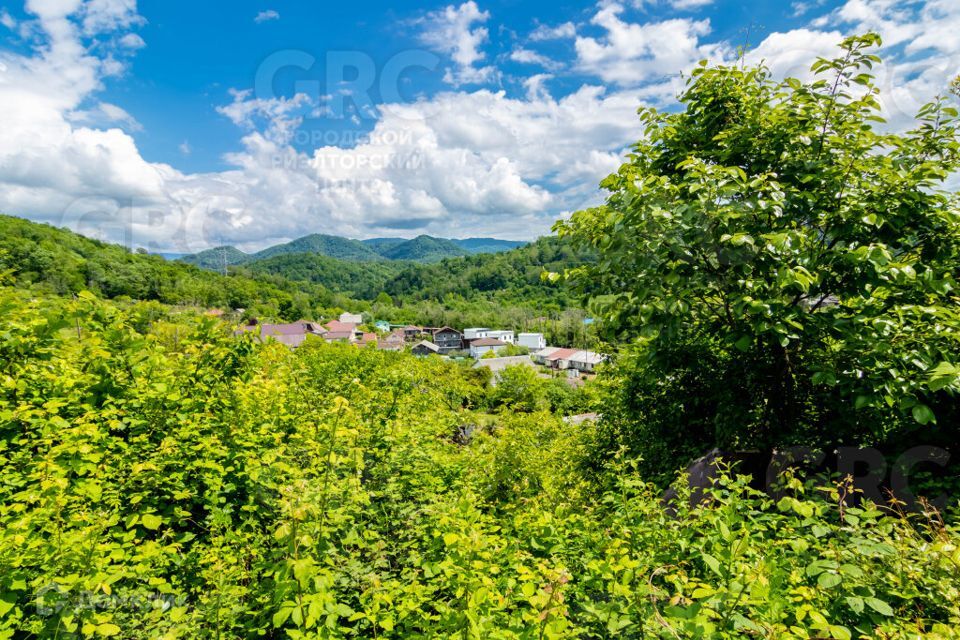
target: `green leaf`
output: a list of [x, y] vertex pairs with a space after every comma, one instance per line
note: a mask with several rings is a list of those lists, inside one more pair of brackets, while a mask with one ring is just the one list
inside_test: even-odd
[[824, 572], [819, 575], [818, 580], [818, 584], [821, 588], [830, 589], [840, 584], [843, 581], [839, 575], [834, 573]]
[[890, 605], [883, 601], [874, 597], [868, 597], [863, 600], [868, 606], [878, 613], [882, 615], [890, 617], [894, 616], [894, 612]]
[[916, 404], [912, 410], [912, 416], [919, 424], [924, 425], [937, 422], [935, 416], [932, 410], [927, 405], [921, 404]]
[[144, 514], [141, 518], [141, 524], [146, 528], [150, 530], [154, 530], [158, 529], [161, 525], [163, 521], [161, 517], [154, 514]]
[[849, 596], [845, 598], [847, 603], [851, 610], [860, 615], [864, 610], [864, 601], [862, 598], [854, 596]]

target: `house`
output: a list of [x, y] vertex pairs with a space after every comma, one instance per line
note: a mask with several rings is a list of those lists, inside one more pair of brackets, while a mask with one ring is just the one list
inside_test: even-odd
[[469, 341], [475, 340], [486, 336], [486, 332], [491, 330], [488, 328], [478, 328], [468, 328], [463, 331], [463, 339]]
[[411, 348], [411, 353], [418, 356], [425, 356], [439, 354], [440, 352], [440, 347], [430, 341], [424, 340], [418, 343]]
[[517, 345], [524, 347], [526, 347], [532, 351], [538, 351], [546, 348], [546, 343], [544, 335], [541, 333], [520, 333], [517, 337]]
[[506, 356], [508, 357], [485, 358], [479, 359], [473, 366], [473, 368], [486, 368], [490, 369], [493, 375], [491, 379], [491, 384], [496, 384], [499, 373], [508, 367], [513, 366], [528, 366], [532, 368], [536, 368], [535, 364], [529, 356]]
[[549, 355], [544, 358], [546, 366], [555, 369], [564, 370], [570, 367], [570, 358], [576, 354], [578, 350], [570, 348], [561, 348], [554, 351]]
[[395, 330], [377, 342], [377, 348], [381, 350], [398, 351], [404, 350], [405, 342], [404, 336], [402, 330]]
[[377, 344], [377, 334], [372, 332], [363, 332], [357, 342], [358, 346], [365, 347], [372, 344]]
[[338, 321], [334, 320], [326, 323], [327, 332], [323, 338], [329, 342], [336, 341], [355, 342], [360, 340], [363, 334], [358, 328], [356, 323]]
[[469, 343], [477, 339], [490, 338], [499, 340], [503, 342], [513, 344], [514, 342], [514, 332], [509, 330], [495, 330], [488, 328], [478, 328], [466, 328], [463, 333], [463, 339]]
[[339, 317], [339, 321], [343, 323], [350, 323], [358, 325], [363, 323], [362, 314], [355, 314], [347, 312], [343, 312]]
[[381, 320], [379, 320], [374, 323], [376, 330], [383, 333], [387, 333], [391, 330], [391, 326], [389, 322]]
[[470, 356], [479, 360], [485, 353], [492, 351], [498, 354], [509, 345], [505, 342], [492, 338], [479, 338], [474, 340], [470, 344]]
[[515, 333], [511, 330], [492, 330], [487, 332], [485, 337], [499, 340], [505, 343], [513, 344], [515, 341]]
[[446, 326], [441, 328], [433, 330], [432, 334], [433, 338], [432, 342], [440, 348], [440, 353], [445, 354], [463, 349], [463, 334], [455, 329]]
[[581, 372], [590, 373], [595, 372], [595, 367], [607, 358], [603, 355], [590, 351], [578, 351], [569, 357], [568, 361], [571, 368]]
[[546, 347], [532, 353], [531, 357], [534, 362], [538, 364], [545, 365], [546, 363], [546, 358], [554, 353], [560, 349], [559, 347]]
[[409, 325], [402, 328], [403, 335], [405, 340], [411, 342], [418, 340], [422, 335], [424, 331], [423, 327], [413, 325]]
[[255, 320], [235, 331], [235, 335], [246, 333], [256, 333], [261, 341], [272, 339], [292, 348], [298, 347], [306, 340], [307, 336], [312, 335], [326, 338], [327, 331], [317, 323], [302, 320], [294, 323], [278, 324], [260, 324]]

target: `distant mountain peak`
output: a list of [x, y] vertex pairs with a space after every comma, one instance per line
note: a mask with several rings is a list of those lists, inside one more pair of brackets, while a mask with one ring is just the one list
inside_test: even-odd
[[483, 253], [495, 253], [523, 246], [527, 242], [484, 238], [450, 239], [421, 234], [411, 239], [386, 237], [368, 239], [363, 241], [319, 233], [313, 233], [282, 244], [275, 245], [249, 255], [230, 245], [214, 248], [179, 258], [183, 261], [209, 269], [219, 269], [224, 265], [229, 266], [243, 264], [287, 254], [304, 253], [321, 255], [346, 261], [363, 262], [389, 260], [423, 262], [437, 262], [443, 259]]

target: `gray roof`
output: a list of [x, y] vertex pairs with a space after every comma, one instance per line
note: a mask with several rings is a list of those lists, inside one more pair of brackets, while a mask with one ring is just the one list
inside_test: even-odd
[[439, 352], [440, 348], [435, 344], [426, 340], [424, 340], [414, 345], [411, 349], [415, 349], [422, 346], [430, 350], [435, 352]]

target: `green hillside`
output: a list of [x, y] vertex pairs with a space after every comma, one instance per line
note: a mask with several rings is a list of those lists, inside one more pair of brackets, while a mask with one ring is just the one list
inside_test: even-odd
[[525, 245], [527, 242], [503, 240], [491, 238], [473, 238], [454, 240], [423, 235], [413, 239], [395, 238], [375, 238], [360, 241], [332, 235], [312, 234], [283, 244], [272, 246], [253, 254], [247, 254], [231, 246], [217, 247], [178, 258], [184, 262], [212, 270], [221, 270], [224, 265], [233, 266], [285, 254], [310, 253], [353, 262], [388, 260], [428, 263], [437, 262], [445, 258], [477, 254], [502, 252]]
[[493, 238], [468, 238], [464, 239], [455, 239], [452, 241], [472, 254], [485, 253], [495, 253], [509, 250], [527, 245], [529, 241], [520, 241], [504, 240]]
[[445, 258], [468, 255], [469, 252], [450, 240], [423, 235], [387, 248], [383, 252], [384, 257], [394, 260], [405, 260], [419, 262], [436, 262]]
[[176, 258], [178, 260], [209, 270], [221, 270], [225, 265], [229, 266], [241, 264], [251, 259], [251, 256], [232, 246], [226, 246], [216, 247], [199, 252], [195, 254], [187, 255]]
[[273, 246], [251, 255], [250, 260], [256, 260], [270, 258], [278, 255], [300, 253], [311, 253], [348, 261], [371, 261], [382, 260], [381, 256], [360, 241], [336, 236], [321, 234], [311, 234], [284, 244]]
[[322, 285], [328, 289], [361, 299], [372, 300], [382, 291], [387, 280], [398, 274], [406, 266], [402, 263], [387, 261], [353, 261], [339, 260], [315, 253], [280, 254], [269, 258], [251, 261], [237, 270], [240, 273], [277, 275], [289, 280], [310, 282]]
[[407, 239], [403, 238], [372, 238], [360, 241], [381, 255], [386, 251], [400, 244], [407, 242]]

